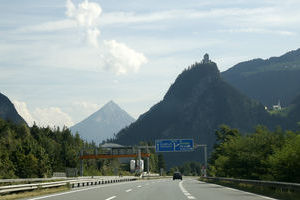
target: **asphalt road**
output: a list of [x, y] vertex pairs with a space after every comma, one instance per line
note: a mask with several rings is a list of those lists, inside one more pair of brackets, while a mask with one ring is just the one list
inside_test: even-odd
[[170, 179], [143, 180], [131, 182], [127, 182], [110, 184], [77, 188], [67, 192], [32, 198], [30, 200], [37, 200], [41, 199], [50, 200], [111, 200], [182, 200], [194, 199], [209, 200], [264, 200], [268, 199], [271, 200], [272, 198], [265, 197], [241, 191], [217, 185], [204, 183], [191, 178], [184, 178], [183, 181], [177, 180], [174, 181]]

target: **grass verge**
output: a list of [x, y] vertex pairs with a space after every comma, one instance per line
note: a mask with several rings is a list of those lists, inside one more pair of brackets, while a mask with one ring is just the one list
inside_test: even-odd
[[202, 177], [198, 180], [210, 183], [211, 183], [237, 189], [240, 190], [249, 192], [273, 198], [283, 200], [299, 200], [300, 198], [300, 191], [296, 191], [292, 190], [282, 189], [271, 187], [259, 186], [250, 184], [240, 183], [236, 183], [228, 181], [222, 181], [206, 179]]
[[3, 195], [0, 196], [0, 200], [12, 200], [24, 198], [28, 198], [38, 196], [55, 193], [61, 192], [69, 190], [69, 187], [67, 186], [63, 186], [59, 187], [53, 188], [37, 189], [32, 191], [20, 192], [11, 194]]

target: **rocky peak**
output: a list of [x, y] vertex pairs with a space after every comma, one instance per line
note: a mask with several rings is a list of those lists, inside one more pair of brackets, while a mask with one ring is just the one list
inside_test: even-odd
[[197, 90], [197, 92], [202, 91], [204, 91], [207, 87], [215, 82], [220, 79], [220, 73], [216, 64], [217, 63], [211, 62], [205, 63], [201, 62], [203, 63], [196, 63], [192, 65], [186, 69], [179, 75], [175, 81], [171, 86], [166, 94], [164, 98], [166, 99], [171, 98], [178, 98], [180, 99], [188, 97], [188, 95], [193, 94], [191, 91]]

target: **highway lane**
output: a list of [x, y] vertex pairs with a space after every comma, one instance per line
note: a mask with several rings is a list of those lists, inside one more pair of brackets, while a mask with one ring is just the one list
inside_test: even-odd
[[192, 178], [184, 178], [183, 181], [167, 179], [145, 180], [130, 182], [118, 183], [103, 185], [86, 187], [73, 189], [67, 192], [50, 195], [39, 197], [31, 198], [31, 200], [61, 200], [59, 199], [68, 200], [186, 200], [190, 199], [213, 200], [260, 200], [273, 199], [271, 198], [265, 197], [217, 185], [204, 183]]

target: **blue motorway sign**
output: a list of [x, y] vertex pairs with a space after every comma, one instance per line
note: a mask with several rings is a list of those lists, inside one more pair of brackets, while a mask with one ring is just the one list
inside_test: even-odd
[[162, 139], [158, 140], [155, 140], [156, 153], [157, 152], [178, 152], [189, 151], [193, 151], [194, 149], [194, 144], [193, 139]]

